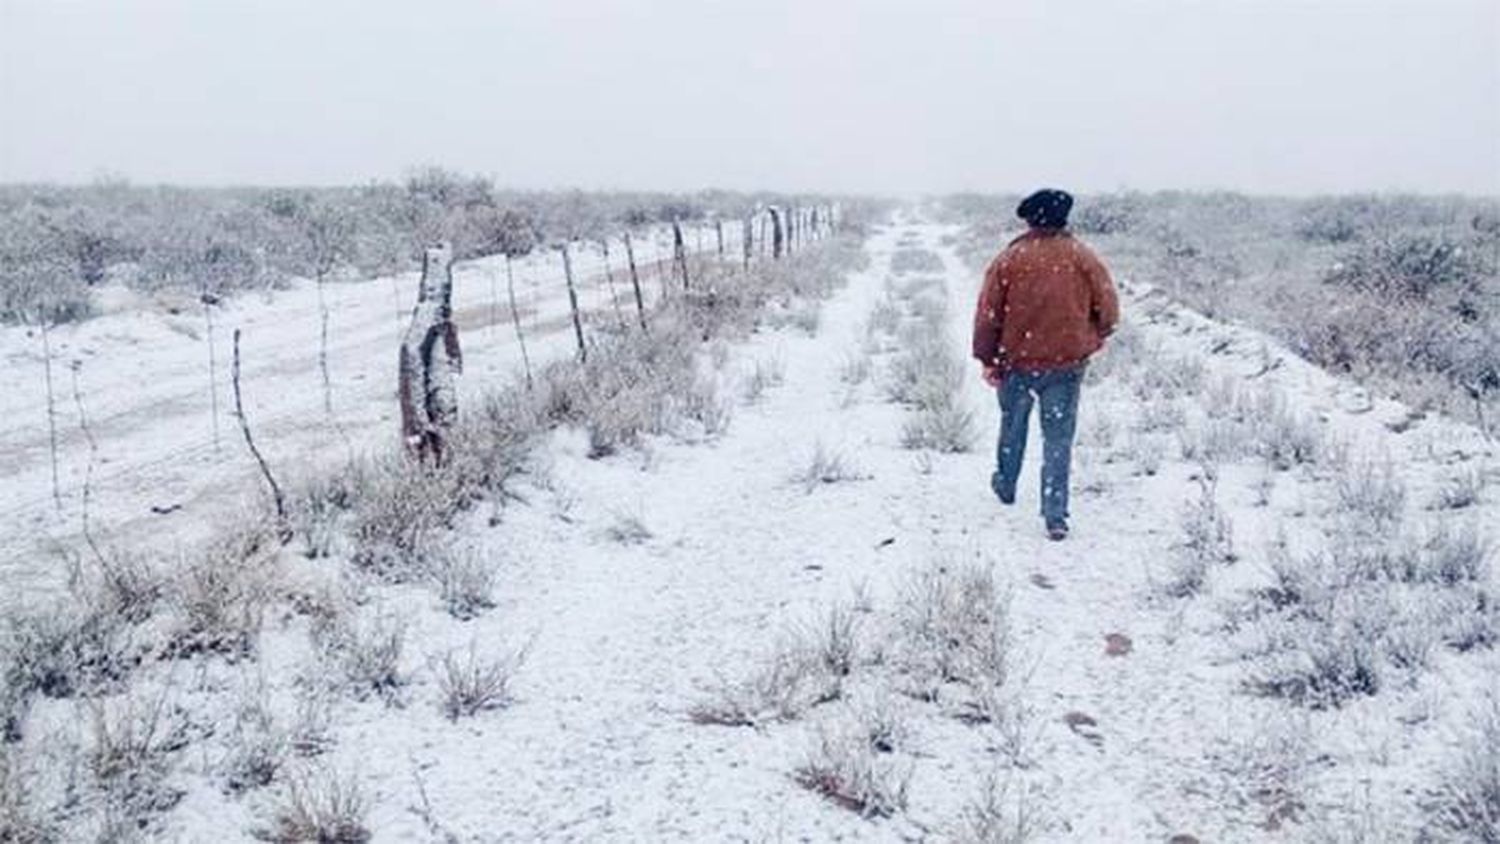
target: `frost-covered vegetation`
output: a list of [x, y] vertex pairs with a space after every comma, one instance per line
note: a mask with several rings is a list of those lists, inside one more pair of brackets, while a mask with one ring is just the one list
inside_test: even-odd
[[358, 187], [197, 189], [104, 183], [80, 187], [0, 185], [0, 322], [64, 322], [88, 316], [94, 307], [91, 290], [113, 280], [142, 290], [174, 289], [210, 297], [278, 285], [293, 277], [377, 276], [415, 267], [424, 245], [439, 240], [454, 242], [458, 258], [526, 253], [539, 243], [597, 239], [656, 223], [720, 219], [735, 227], [748, 213], [766, 204], [796, 204], [796, 197], [707, 191], [696, 194], [529, 192], [499, 189], [486, 178], [424, 167], [399, 182], [376, 182]]
[[[528, 668], [525, 630], [503, 640], [463, 635], [495, 606], [495, 592], [505, 589], [497, 560], [466, 540], [465, 525], [477, 519], [502, 520], [524, 477], [533, 490], [549, 485], [540, 444], [558, 429], [581, 430], [592, 459], [644, 447], [652, 436], [696, 440], [721, 436], [744, 389], [723, 367], [723, 345], [769, 325], [799, 325], [786, 315], [812, 313], [863, 259], [856, 230], [810, 243], [777, 261], [711, 263], [690, 290], [674, 293], [646, 315], [647, 328], [613, 326], [594, 337], [587, 363], [565, 358], [542, 367], [531, 386], [517, 377], [465, 412], [454, 434], [450, 458], [438, 466], [398, 452], [354, 457], [338, 471], [301, 480], [291, 493], [290, 540], [284, 545], [269, 505], [248, 513], [209, 542], [160, 557], [137, 556], [101, 545], [69, 554], [75, 573], [65, 594], [40, 606], [9, 606], [0, 632], [0, 841], [148, 838], [163, 831], [167, 815], [206, 779], [229, 799], [247, 798], [259, 823], [245, 832], [280, 841], [365, 841], [370, 800], [354, 773], [324, 765], [316, 758], [331, 750], [339, 716], [365, 707], [411, 719], [418, 710], [455, 722], [481, 718], [510, 706]], [[650, 536], [637, 524], [630, 537]]]
[[[1500, 426], [1500, 201], [1490, 198], [1391, 196], [1343, 196], [1302, 200], [1167, 192], [1080, 196], [1071, 223], [1109, 260], [1119, 277], [1151, 284], [1208, 316], [1249, 323], [1283, 340], [1309, 360], [1329, 370], [1395, 390], [1410, 404], [1439, 408], [1472, 418], [1483, 415], [1492, 432]], [[948, 218], [969, 226], [959, 248], [974, 265], [991, 257], [1004, 232], [1017, 230], [1013, 197], [968, 195], [950, 198], [942, 205]]]

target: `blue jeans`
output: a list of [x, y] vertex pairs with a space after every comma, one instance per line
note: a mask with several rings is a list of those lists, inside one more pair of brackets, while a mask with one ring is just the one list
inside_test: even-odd
[[1002, 499], [1013, 500], [1025, 450], [1031, 409], [1035, 399], [1040, 402], [1039, 419], [1043, 437], [1043, 461], [1041, 477], [1041, 515], [1049, 522], [1066, 519], [1068, 515], [1069, 479], [1072, 445], [1075, 433], [1080, 388], [1085, 366], [1081, 364], [1073, 367], [1051, 370], [1020, 370], [1007, 373], [997, 392], [1001, 415], [1001, 423], [997, 449], [997, 468], [991, 479], [992, 488]]

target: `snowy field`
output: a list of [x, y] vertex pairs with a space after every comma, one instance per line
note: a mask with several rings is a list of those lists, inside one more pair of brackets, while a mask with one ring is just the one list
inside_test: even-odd
[[[203, 307], [187, 293], [138, 294], [120, 285], [101, 292], [104, 315], [54, 328], [51, 333], [58, 482], [54, 499], [43, 344], [35, 326], [0, 326], [0, 495], [0, 516], [8, 527], [0, 541], [0, 575], [15, 586], [8, 597], [57, 586], [64, 570], [52, 551], [56, 541], [80, 538], [87, 481], [92, 527], [126, 540], [165, 536], [198, 541], [211, 533], [216, 521], [232, 515], [258, 475], [234, 417], [230, 375], [232, 330], [242, 329], [243, 395], [253, 434], [275, 468], [297, 476], [396, 441], [395, 353], [408, 324], [419, 273], [413, 272], [382, 279], [326, 284], [331, 413], [326, 411], [318, 359], [323, 310], [316, 284], [303, 280], [284, 290], [226, 298], [213, 312], [212, 349]], [[468, 372], [460, 387], [471, 402], [520, 369], [522, 361], [508, 304], [505, 260], [497, 256], [457, 264], [455, 306]], [[518, 308], [530, 353], [539, 361], [567, 354], [573, 343], [560, 257], [547, 249], [512, 263]], [[574, 245], [574, 265], [589, 326], [629, 318], [634, 307], [623, 243], [613, 239], [608, 273], [598, 244]], [[647, 304], [657, 301], [670, 269], [671, 231], [656, 228], [633, 241]], [[726, 253], [739, 255], [738, 231], [726, 231]]]
[[[765, 324], [743, 343], [706, 345], [699, 364], [732, 402], [721, 421], [598, 457], [587, 433], [566, 426], [545, 435], [525, 473], [499, 497], [464, 510], [442, 541], [454, 554], [493, 565], [493, 608], [462, 614], [424, 582], [393, 583], [357, 569], [340, 540], [310, 559], [304, 543], [250, 555], [266, 576], [225, 578], [221, 589], [262, 594], [244, 647], [160, 657], [141, 645], [128, 676], [96, 696], [36, 694], [9, 726], [22, 739], [0, 745], [0, 828], [69, 840], [102, 835], [188, 841], [294, 837], [296, 818], [347, 819], [346, 840], [638, 840], [1281, 841], [1485, 840], [1500, 824], [1465, 796], [1495, 785], [1500, 723], [1482, 720], [1500, 697], [1500, 614], [1488, 547], [1500, 510], [1500, 459], [1474, 427], [1397, 404], [1307, 364], [1262, 334], [1190, 313], [1154, 288], [1120, 277], [1125, 326], [1092, 366], [1081, 404], [1071, 539], [1046, 542], [1037, 510], [1037, 431], [1018, 504], [1003, 508], [988, 491], [997, 408], [964, 352], [979, 277], [951, 248], [960, 231], [905, 211], [865, 241], [869, 262], [824, 302], [818, 319]], [[200, 314], [133, 307], [53, 333], [58, 360], [82, 359], [79, 375], [99, 450], [91, 503], [114, 539], [152, 549], [161, 568], [223, 530], [259, 491], [220, 386], [220, 442], [215, 449]], [[392, 386], [399, 304], [412, 295], [413, 277], [329, 287], [337, 431], [325, 422], [316, 364], [317, 292], [309, 286], [228, 305], [217, 317], [222, 365], [229, 326], [243, 326], [248, 412], [262, 448], [291, 475], [317, 477], [356, 452], [381, 454], [395, 443]], [[80, 483], [88, 469], [66, 364], [57, 369], [63, 508], [52, 501], [46, 430], [39, 423], [35, 339], [5, 328], [0, 503], [7, 598], [34, 604], [57, 589], [47, 542], [77, 539]], [[484, 260], [459, 268], [465, 409], [517, 367], [507, 312], [493, 325], [487, 284], [504, 266]], [[563, 290], [516, 265], [536, 360], [569, 354]], [[328, 641], [344, 641], [375, 689], [327, 691]], [[489, 670], [498, 690], [455, 712], [454, 687]], [[588, 267], [587, 303], [596, 321], [613, 309], [598, 268]], [[141, 644], [167, 621], [155, 616], [117, 635]]]

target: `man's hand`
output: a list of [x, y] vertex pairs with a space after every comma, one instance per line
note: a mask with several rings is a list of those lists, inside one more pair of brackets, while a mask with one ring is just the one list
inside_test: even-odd
[[982, 364], [982, 380], [990, 387], [996, 389], [1000, 387], [1004, 377], [1004, 371], [998, 366], [986, 364]]

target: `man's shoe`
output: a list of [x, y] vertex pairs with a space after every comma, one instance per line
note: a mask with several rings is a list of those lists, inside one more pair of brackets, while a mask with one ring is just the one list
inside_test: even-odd
[[1048, 538], [1053, 541], [1060, 541], [1067, 538], [1069, 531], [1066, 521], [1062, 519], [1047, 520], [1046, 529]]
[[1008, 488], [1005, 484], [998, 479], [998, 472], [992, 478], [991, 484], [992, 490], [1000, 501], [1004, 504], [1011, 505], [1015, 503], [1016, 497], [1016, 493], [1013, 487]]

